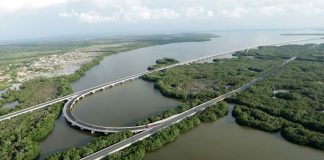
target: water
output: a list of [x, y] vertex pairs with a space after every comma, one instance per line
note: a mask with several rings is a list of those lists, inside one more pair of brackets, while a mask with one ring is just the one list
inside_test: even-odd
[[282, 138], [279, 134], [272, 134], [254, 129], [240, 126], [237, 124], [231, 114], [228, 114], [227, 116], [213, 123], [202, 124], [198, 127], [181, 136], [174, 142], [163, 147], [163, 148], [151, 153], [146, 154], [145, 160], [195, 160], [199, 159], [208, 160], [213, 160], [217, 159], [224, 160], [246, 159], [255, 160], [304, 160], [308, 159], [317, 160], [322, 160], [324, 156], [324, 152], [290, 143]]
[[127, 83], [117, 87], [108, 90], [108, 91], [99, 93], [95, 96], [91, 96], [86, 98], [76, 105], [72, 113], [78, 118], [86, 122], [93, 124], [107, 126], [126, 126], [135, 125], [138, 121], [156, 114], [171, 108], [175, 108], [179, 102], [173, 99], [167, 98], [161, 95], [161, 94], [158, 90], [154, 89], [153, 84], [142, 80], [136, 80], [131, 83]]
[[4, 108], [11, 109], [16, 107], [19, 103], [17, 100], [16, 101], [9, 103], [3, 105], [2, 108]]
[[[130, 51], [106, 57], [100, 64], [88, 71], [84, 77], [72, 84], [74, 91], [78, 91], [140, 72], [146, 71], [147, 66], [155, 63], [156, 58], [169, 57], [175, 58], [181, 61], [193, 58], [217, 53], [251, 46], [268, 44], [283, 41], [299, 39], [311, 38], [316, 36], [280, 36], [281, 31], [258, 31], [256, 32], [225, 32], [215, 33], [223, 37], [215, 38], [211, 41], [205, 42], [180, 43], [149, 47]], [[152, 84], [140, 80], [136, 80], [91, 96], [86, 98], [77, 104], [77, 108], [72, 112], [81, 120], [103, 125], [120, 126], [122, 125], [127, 126], [133, 124], [138, 120], [149, 116], [153, 114], [175, 106], [180, 102], [168, 98], [162, 97], [159, 92], [153, 89]], [[42, 153], [40, 159], [54, 152], [61, 151], [68, 147], [81, 145], [90, 141], [94, 137], [86, 133], [70, 127], [61, 116], [56, 123], [55, 129], [49, 137], [44, 140], [41, 144]], [[242, 131], [233, 128], [226, 131], [239, 137]], [[251, 134], [260, 132], [256, 130], [251, 130]], [[205, 138], [213, 139], [212, 135]], [[201, 127], [194, 132], [201, 131]], [[263, 139], [260, 136], [260, 141]], [[265, 133], [262, 132], [261, 136]], [[234, 151], [239, 152], [239, 150]]]
[[68, 125], [67, 124], [65, 118], [61, 115], [55, 125], [55, 127], [51, 134], [45, 139], [40, 143], [41, 150], [41, 154], [39, 158], [40, 159], [44, 159], [48, 156], [56, 152], [62, 151], [66, 148], [72, 147], [73, 146], [77, 146], [84, 145], [90, 142], [93, 137], [89, 133], [77, 130], [72, 128]]

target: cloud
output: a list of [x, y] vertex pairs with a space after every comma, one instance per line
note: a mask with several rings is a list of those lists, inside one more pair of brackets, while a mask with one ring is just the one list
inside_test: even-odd
[[53, 6], [57, 5], [66, 4], [70, 2], [75, 2], [79, 0], [0, 0], [0, 11], [3, 12], [12, 12], [22, 10], [27, 10], [38, 9]]
[[147, 21], [170, 20], [182, 18], [191, 18], [202, 19], [212, 17], [214, 16], [214, 11], [205, 9], [203, 6], [197, 5], [192, 5], [185, 7], [174, 8], [160, 7], [151, 7], [145, 4], [143, 4], [141, 0], [126, 1], [121, 1], [118, 3], [113, 0], [114, 3], [108, 0], [106, 1], [98, 0], [94, 0], [96, 1], [95, 6], [99, 6], [98, 3], [102, 3], [101, 8], [95, 7], [98, 10], [76, 11], [73, 8], [71, 12], [66, 12], [66, 11], [58, 13], [59, 16], [65, 18], [74, 18], [81, 22], [88, 23], [94, 23], [115, 22], [119, 21], [120, 22], [136, 22]]
[[135, 22], [147, 20], [152, 20], [169, 19], [173, 19], [180, 18], [181, 16], [179, 13], [173, 10], [165, 8], [157, 9], [151, 9], [145, 6], [142, 6], [136, 5], [128, 8], [122, 9], [120, 20], [122, 21]]
[[111, 16], [109, 16], [103, 15], [97, 12], [92, 10], [84, 12], [78, 12], [74, 10], [70, 12], [61, 12], [58, 14], [60, 17], [69, 18], [75, 18], [79, 20], [80, 22], [89, 23], [96, 23], [111, 22], [122, 21], [131, 22], [135, 22], [149, 20], [171, 19], [175, 19], [180, 17], [180, 15], [174, 11], [163, 8], [164, 9], [157, 9], [151, 10], [147, 8], [141, 8], [135, 7], [137, 8], [133, 8], [130, 10], [126, 11], [122, 9], [121, 10], [116, 12]]
[[236, 18], [241, 18], [245, 16], [297, 16], [308, 16], [315, 15], [324, 14], [324, 0], [218, 0], [216, 6], [219, 10], [218, 15], [221, 16]]
[[194, 5], [192, 6], [186, 7], [181, 9], [182, 14], [186, 17], [188, 18], [192, 18], [199, 17], [199, 18], [212, 17], [214, 15], [213, 11], [209, 10], [206, 10], [205, 7], [204, 7], [200, 5]]
[[72, 11], [68, 13], [69, 12], [63, 12], [59, 13], [59, 16], [67, 18], [77, 18], [79, 21], [87, 23], [93, 23], [110, 22], [114, 22], [118, 20], [118, 17], [114, 16], [104, 16], [95, 11], [79, 12], [72, 10]]
[[300, 17], [307, 17], [324, 15], [324, 0], [180, 0], [174, 1], [134, 0], [0, 0], [0, 13], [9, 13], [3, 15], [15, 14], [21, 11], [25, 14], [29, 11], [36, 11], [40, 10], [40, 14], [45, 12], [39, 9], [45, 8], [52, 11], [51, 15], [57, 15], [62, 18], [67, 18], [79, 21], [85, 23], [101, 23], [124, 22], [159, 21], [166, 20], [184, 19], [184, 21], [214, 19], [235, 19], [250, 18], [251, 20], [256, 17], [260, 19], [270, 17], [286, 17], [298, 19]]
[[248, 10], [241, 7], [237, 7], [233, 9], [224, 9], [219, 12], [218, 13], [219, 16], [223, 16], [233, 18], [241, 18], [250, 11], [248, 11]]

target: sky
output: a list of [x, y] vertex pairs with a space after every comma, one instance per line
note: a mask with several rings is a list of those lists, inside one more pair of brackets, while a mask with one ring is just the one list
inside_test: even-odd
[[68, 0], [0, 0], [0, 40], [8, 40], [45, 37], [74, 35], [81, 34], [121, 34], [134, 33], [138, 34], [145, 33], [191, 32], [242, 29], [267, 29], [290, 28], [324, 28], [324, 0], [171, 0]]

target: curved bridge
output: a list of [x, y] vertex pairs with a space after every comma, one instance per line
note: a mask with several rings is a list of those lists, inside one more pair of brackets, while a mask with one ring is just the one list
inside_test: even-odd
[[124, 78], [105, 84], [86, 90], [70, 98], [63, 108], [63, 115], [67, 121], [68, 122], [74, 127], [78, 127], [82, 130], [90, 131], [92, 133], [104, 133], [104, 134], [120, 132], [125, 131], [130, 131], [135, 133], [147, 130], [160, 124], [172, 117], [155, 122], [147, 125], [127, 127], [110, 127], [94, 125], [89, 123], [87, 123], [78, 119], [72, 114], [72, 110], [76, 103], [78, 102], [87, 96], [89, 96], [112, 87], [122, 84], [126, 82], [132, 81], [146, 74], [152, 73], [158, 71], [164, 70], [170, 68], [181, 65], [183, 65], [205, 60], [210, 59], [229, 54], [232, 54], [237, 51], [234, 51], [230, 52], [225, 52], [220, 54], [201, 57], [194, 59], [159, 68], [155, 70], [151, 71], [147, 71], [140, 73]]
[[174, 117], [175, 115], [165, 119], [151, 123], [147, 125], [136, 126], [126, 127], [110, 127], [95, 125], [88, 123], [82, 121], [75, 117], [71, 112], [74, 106], [74, 105], [80, 100], [76, 97], [66, 103], [63, 109], [63, 114], [65, 118], [73, 127], [77, 127], [82, 130], [89, 131], [93, 134], [94, 133], [104, 133], [104, 134], [120, 132], [126, 131], [130, 131], [135, 133], [144, 131], [152, 128], [159, 125], [164, 122]]

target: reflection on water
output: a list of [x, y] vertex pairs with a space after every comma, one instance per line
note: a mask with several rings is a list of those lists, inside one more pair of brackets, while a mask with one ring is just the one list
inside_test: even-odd
[[68, 147], [85, 145], [91, 141], [92, 137], [89, 133], [77, 130], [68, 125], [65, 119], [61, 113], [61, 115], [55, 125], [55, 127], [51, 134], [45, 139], [40, 143], [41, 150], [41, 154], [39, 159], [44, 159], [48, 156], [56, 152], [59, 152], [64, 150], [64, 148], [68, 148]]

